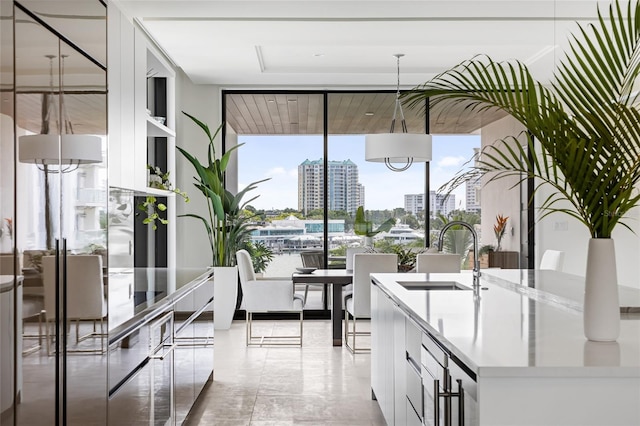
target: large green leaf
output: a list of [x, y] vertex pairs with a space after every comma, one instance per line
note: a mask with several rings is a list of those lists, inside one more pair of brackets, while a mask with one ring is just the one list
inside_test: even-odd
[[[588, 227], [593, 238], [609, 238], [614, 228], [640, 200], [635, 188], [640, 180], [640, 114], [637, 108], [638, 95], [634, 88], [640, 74], [640, 5], [635, 2], [629, 2], [624, 10], [617, 1], [604, 13], [599, 10], [597, 22], [579, 28], [577, 34], [571, 37], [567, 56], [560, 62], [551, 87], [545, 87], [534, 79], [525, 65], [517, 61], [497, 62], [486, 56], [477, 56], [439, 75], [404, 95], [404, 102], [411, 107], [424, 108], [425, 99], [429, 99], [431, 106], [442, 105], [445, 111], [453, 105], [462, 104], [470, 113], [498, 108], [510, 114], [528, 130], [526, 135], [515, 135], [483, 149], [471, 171], [458, 173], [443, 189], [449, 191], [469, 178], [491, 174], [489, 181], [516, 176], [519, 182], [528, 178], [538, 179], [537, 192], [544, 185], [550, 185], [555, 190], [541, 202], [542, 217], [554, 212], [562, 212], [578, 219]], [[560, 201], [568, 201], [572, 207], [568, 208], [559, 205]]]
[[212, 135], [208, 125], [191, 115], [183, 111], [197, 126], [201, 128], [208, 138], [207, 162], [206, 166], [183, 148], [177, 147], [179, 151], [192, 165], [196, 173], [194, 177], [194, 185], [206, 199], [208, 208], [208, 218], [194, 214], [188, 214], [183, 216], [196, 218], [202, 221], [206, 228], [212, 252], [212, 265], [217, 266], [233, 266], [235, 262], [235, 252], [250, 236], [251, 229], [246, 226], [247, 218], [239, 214], [246, 203], [241, 203], [246, 193], [256, 188], [258, 184], [269, 179], [254, 182], [235, 195], [225, 188], [224, 178], [232, 153], [243, 144], [236, 145], [225, 152], [220, 158], [216, 158], [214, 140], [221, 130], [221, 124]]

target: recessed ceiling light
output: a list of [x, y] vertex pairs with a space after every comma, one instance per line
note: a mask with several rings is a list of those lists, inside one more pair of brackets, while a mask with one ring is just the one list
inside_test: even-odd
[[374, 112], [365, 112], [365, 116], [373, 116], [374, 114]]
[[272, 99], [268, 99], [267, 102], [269, 103], [273, 103], [276, 101]]
[[324, 53], [314, 53], [313, 56], [316, 57], [321, 57], [325, 56]]
[[288, 99], [288, 102], [297, 102], [297, 99]]

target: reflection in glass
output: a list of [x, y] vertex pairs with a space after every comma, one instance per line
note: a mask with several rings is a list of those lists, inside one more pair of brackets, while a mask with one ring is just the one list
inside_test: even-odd
[[[59, 420], [71, 424], [103, 424], [106, 420], [106, 350], [107, 288], [103, 277], [106, 266], [106, 209], [107, 205], [106, 154], [106, 71], [42, 26], [24, 11], [17, 11], [15, 20], [16, 72], [16, 116], [18, 149], [16, 202], [20, 225], [17, 229], [17, 247], [22, 258], [21, 272], [24, 276], [23, 310], [36, 311], [35, 315], [25, 318], [19, 372], [21, 401], [17, 408], [17, 425], [54, 424]], [[55, 266], [58, 261], [69, 268], [65, 279], [56, 279]], [[54, 250], [57, 239], [66, 250], [56, 257]], [[61, 321], [65, 314], [72, 327]], [[93, 265], [90, 281], [86, 269]], [[83, 285], [73, 291], [73, 286], [81, 281]], [[73, 293], [65, 296], [64, 287]], [[55, 305], [58, 294], [62, 303]], [[100, 32], [93, 32], [92, 37], [97, 38]], [[107, 43], [102, 32], [102, 44]]]

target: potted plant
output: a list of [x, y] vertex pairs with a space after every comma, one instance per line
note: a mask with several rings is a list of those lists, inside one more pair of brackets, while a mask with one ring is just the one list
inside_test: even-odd
[[195, 157], [182, 148], [177, 147], [178, 151], [188, 160], [195, 170], [194, 185], [206, 200], [208, 214], [202, 215], [191, 213], [180, 216], [198, 219], [203, 224], [210, 244], [214, 274], [214, 297], [215, 327], [219, 329], [229, 329], [235, 310], [238, 291], [238, 280], [235, 253], [249, 237], [248, 217], [244, 213], [244, 207], [257, 197], [243, 201], [245, 195], [267, 179], [251, 183], [235, 195], [224, 187], [224, 177], [232, 152], [239, 148], [242, 144], [234, 146], [218, 158], [216, 154], [214, 140], [222, 128], [223, 124], [212, 134], [208, 126], [193, 116], [183, 111], [184, 114], [203, 130], [208, 140], [207, 162], [203, 164]]
[[406, 247], [400, 244], [395, 244], [391, 246], [391, 251], [398, 255], [398, 272], [408, 272], [413, 271], [416, 265], [417, 255], [425, 251], [424, 249], [414, 250], [410, 247]]
[[501, 251], [501, 242], [506, 230], [506, 225], [509, 218], [500, 214], [496, 216], [496, 223], [493, 228], [494, 232], [497, 242], [496, 251]]
[[374, 231], [372, 222], [366, 220], [363, 206], [359, 206], [357, 209], [354, 224], [354, 234], [364, 237], [364, 246], [373, 248], [373, 237], [379, 233], [389, 231], [395, 224], [395, 219], [391, 218], [388, 219], [384, 222]]
[[501, 246], [502, 240], [506, 231], [506, 226], [509, 218], [500, 214], [496, 216], [496, 222], [493, 227], [495, 237], [497, 241], [497, 245], [494, 250], [488, 254], [489, 264], [490, 267], [497, 267], [505, 269], [517, 269], [519, 266], [519, 253], [516, 251], [503, 251]]
[[[416, 107], [429, 98], [432, 106], [444, 102], [462, 103], [469, 112], [498, 108], [510, 114], [527, 129], [522, 134], [509, 137], [483, 149], [477, 159], [478, 163], [468, 172], [462, 172], [450, 182], [449, 189], [458, 185], [466, 179], [491, 173], [489, 181], [509, 176], [537, 179], [539, 189], [542, 185], [555, 189], [542, 203], [542, 217], [555, 212], [560, 212], [574, 217], [586, 226], [591, 236], [588, 248], [584, 310], [584, 332], [589, 341], [614, 341], [618, 337], [620, 320], [614, 246], [611, 235], [617, 225], [627, 226], [622, 219], [640, 200], [640, 193], [635, 189], [640, 181], [640, 114], [637, 109], [638, 95], [634, 85], [640, 73], [640, 4], [630, 2], [624, 11], [618, 2], [610, 6], [606, 15], [598, 11], [599, 20], [580, 29], [580, 36], [573, 36], [569, 44], [572, 55], [562, 60], [555, 74], [556, 81], [549, 87], [535, 80], [524, 63], [517, 61], [497, 62], [486, 56], [477, 56], [460, 64], [407, 93], [405, 102]], [[527, 138], [524, 146], [519, 143], [517, 136]], [[569, 203], [571, 207], [565, 207], [560, 201]]]
[[253, 264], [255, 274], [263, 274], [266, 270], [268, 265], [273, 259], [274, 255], [272, 250], [267, 246], [263, 243], [259, 241], [246, 241], [243, 247], [249, 254]]
[[[137, 207], [140, 211], [145, 213], [147, 217], [143, 220], [143, 224], [152, 226], [153, 231], [157, 229], [157, 221], [163, 225], [167, 225], [168, 221], [166, 217], [162, 217], [160, 213], [166, 211], [167, 207], [166, 204], [159, 202], [155, 196], [151, 195], [147, 195], [144, 202], [139, 203]], [[178, 195], [182, 196], [185, 202], [189, 202], [189, 198], [187, 193], [177, 188], [174, 188], [169, 178], [169, 172], [164, 172], [158, 167], [147, 164], [147, 169], [149, 173], [148, 186], [152, 188], [173, 192]]]

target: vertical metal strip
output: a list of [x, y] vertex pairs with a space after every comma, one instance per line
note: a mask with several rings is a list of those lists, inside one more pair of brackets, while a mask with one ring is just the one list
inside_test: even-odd
[[[17, 214], [18, 199], [17, 172], [18, 157], [17, 142], [17, 132], [18, 126], [15, 113], [17, 101], [16, 89], [16, 62], [15, 58], [16, 44], [16, 8], [14, 3], [12, 11], [12, 50], [11, 54], [12, 60], [12, 106], [14, 111], [12, 115], [13, 123], [13, 228], [14, 236], [18, 236], [19, 218]], [[18, 368], [13, 368], [13, 382], [12, 395], [13, 425], [17, 426], [17, 387], [19, 376]], [[14, 314], [13, 331], [15, 346], [13, 353], [13, 366], [19, 365], [19, 357], [22, 357], [21, 348], [17, 347], [19, 329], [18, 326], [18, 319]], [[12, 250], [14, 257], [14, 283], [16, 283], [16, 279], [18, 272], [16, 267], [17, 263], [17, 238], [13, 238]], [[13, 308], [13, 312], [18, 313], [17, 287], [14, 291]]]
[[[323, 244], [324, 262], [323, 267], [328, 269], [328, 242], [328, 216], [329, 212], [328, 199], [328, 152], [329, 154], [328, 145], [328, 93], [324, 91], [323, 96], [323, 167], [324, 171], [323, 176], [323, 184], [324, 188], [323, 195], [323, 202], [324, 206], [323, 211], [323, 232], [324, 246]], [[324, 310], [328, 311], [328, 297], [325, 296], [328, 294], [328, 284], [323, 284], [324, 302]]]
[[[425, 236], [424, 247], [427, 248], [431, 246], [430, 239], [430, 162], [425, 162], [425, 183], [424, 206], [424, 211], [425, 215], [424, 222]], [[425, 134], [430, 134], [430, 113], [429, 98], [425, 98]], [[433, 139], [432, 142], [433, 145]]]
[[63, 328], [62, 347], [62, 424], [67, 425], [67, 331], [66, 333], [68, 320], [67, 309], [67, 264], [67, 239], [63, 238], [63, 243], [62, 258], [63, 262], [62, 275], [62, 324]]
[[[527, 264], [528, 269], [535, 269], [536, 262], [535, 249], [535, 178], [527, 178], [527, 203], [528, 201], [527, 210], [527, 249], [528, 253]], [[530, 148], [527, 152], [528, 159], [528, 163], [532, 165], [533, 163], [533, 153]], [[529, 134], [530, 139], [534, 141], [531, 145], [535, 148], [535, 141], [530, 131]], [[528, 171], [532, 173], [532, 170]]]
[[324, 266], [325, 270], [328, 266], [328, 215], [329, 211], [328, 198], [328, 175], [329, 173], [328, 166], [328, 95], [325, 91], [323, 94], [323, 167], [324, 171], [323, 176], [323, 202], [324, 206], [323, 223], [324, 253]]
[[55, 356], [55, 424], [60, 425], [60, 365], [60, 352], [59, 348], [60, 344], [60, 325], [59, 321], [60, 307], [60, 265], [59, 258], [60, 254], [59, 239], [55, 238], [55, 313], [54, 317], [55, 327], [55, 347], [54, 345]]

